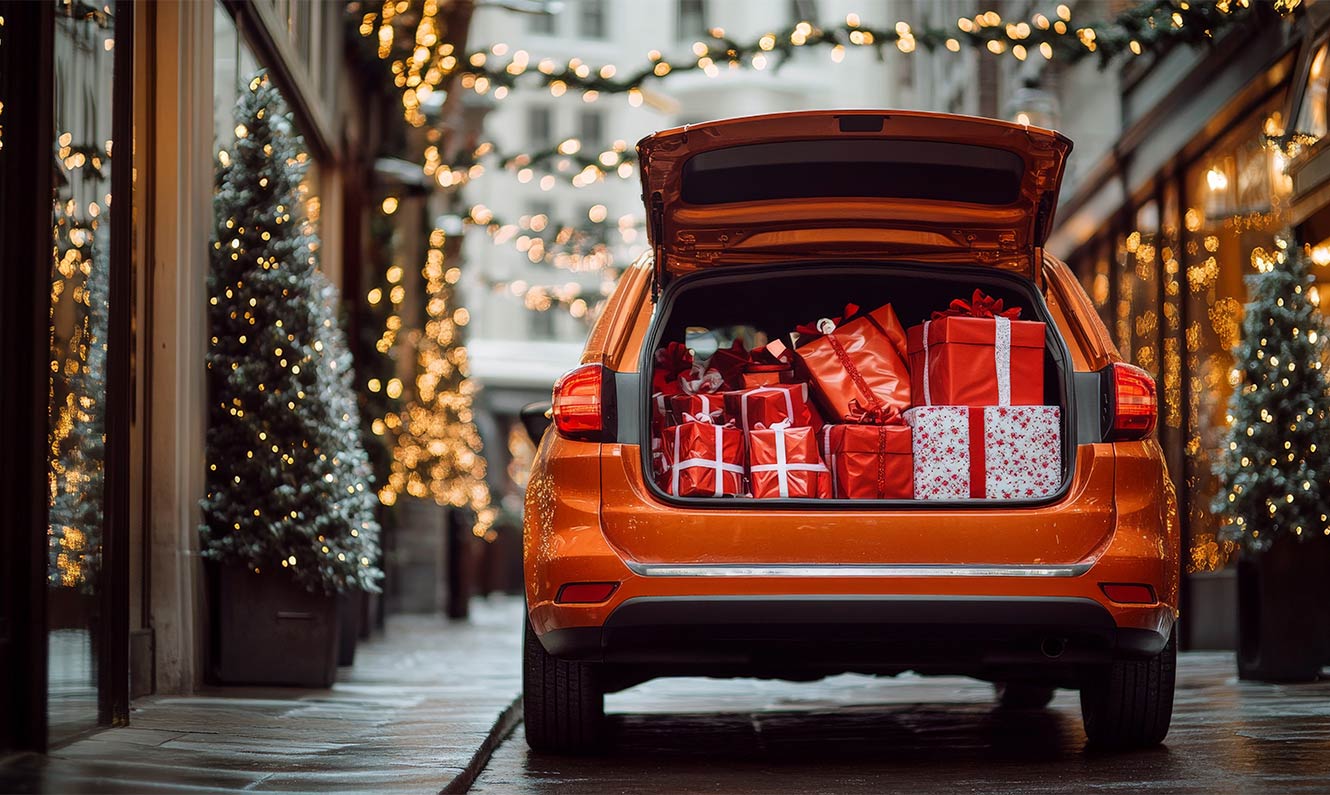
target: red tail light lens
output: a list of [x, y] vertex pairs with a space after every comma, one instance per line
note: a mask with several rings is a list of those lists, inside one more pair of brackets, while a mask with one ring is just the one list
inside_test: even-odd
[[1153, 588], [1147, 584], [1119, 583], [1101, 583], [1100, 587], [1108, 598], [1115, 602], [1123, 604], [1152, 604], [1157, 601]]
[[556, 431], [566, 438], [578, 440], [602, 440], [611, 424], [609, 406], [606, 394], [606, 384], [613, 385], [612, 381], [602, 366], [593, 364], [580, 366], [562, 376], [554, 386], [552, 402], [552, 415]]
[[1118, 362], [1111, 365], [1106, 369], [1105, 420], [1105, 441], [1126, 441], [1143, 439], [1153, 431], [1157, 423], [1158, 409], [1155, 382], [1146, 372], [1132, 365]]
[[607, 601], [617, 588], [618, 582], [595, 582], [591, 583], [569, 583], [562, 586], [556, 596], [555, 603], [568, 604], [593, 604]]

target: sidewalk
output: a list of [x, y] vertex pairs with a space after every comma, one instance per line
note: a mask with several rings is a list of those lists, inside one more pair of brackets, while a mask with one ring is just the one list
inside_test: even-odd
[[391, 616], [384, 635], [359, 647], [355, 667], [340, 669], [337, 683], [328, 691], [258, 688], [211, 689], [190, 697], [150, 697], [134, 702], [130, 727], [105, 730], [44, 756], [21, 756], [0, 769], [0, 792], [313, 792], [438, 793], [461, 774], [487, 739], [511, 730], [519, 712], [515, 705], [520, 689], [521, 599], [514, 597], [473, 600], [470, 622], [451, 623], [438, 616]]

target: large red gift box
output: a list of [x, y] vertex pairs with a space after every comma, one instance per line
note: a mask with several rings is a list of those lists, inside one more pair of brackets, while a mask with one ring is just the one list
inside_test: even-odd
[[1044, 365], [1045, 323], [1017, 320], [1020, 308], [1003, 309], [1001, 299], [993, 299], [976, 290], [971, 302], [956, 300], [947, 312], [935, 312], [932, 319], [909, 329], [909, 355], [913, 399], [920, 405], [975, 406], [1010, 405], [1036, 405], [1044, 403]]
[[832, 472], [833, 492], [837, 499], [910, 499], [914, 497], [911, 429], [904, 424], [882, 425], [850, 425], [826, 425], [822, 433], [824, 457]]
[[797, 427], [821, 427], [821, 419], [809, 401], [808, 385], [804, 383], [792, 384], [776, 384], [725, 393], [727, 416], [737, 421], [741, 429], [751, 430], [758, 424], [768, 427], [784, 420]]
[[911, 408], [904, 417], [912, 429], [914, 465], [914, 497], [925, 500], [985, 499], [1027, 499], [1051, 495], [1061, 486], [1062, 458], [1060, 407], [1054, 406], [928, 406]]
[[[911, 405], [910, 378], [906, 358], [906, 335], [890, 303], [869, 312], [840, 323], [839, 319], [822, 319], [816, 323], [816, 335], [811, 341], [803, 342], [810, 329], [800, 326], [801, 342], [796, 352], [814, 385], [820, 400], [834, 421], [857, 423], [886, 423]], [[847, 306], [847, 316], [858, 310]]]
[[714, 424], [705, 417], [685, 417], [679, 424], [666, 428], [664, 434], [664, 453], [667, 469], [662, 484], [671, 495], [678, 496], [714, 497], [738, 495], [743, 493], [745, 453], [744, 433], [731, 425]]
[[748, 445], [749, 475], [752, 496], [756, 498], [831, 498], [830, 473], [819, 455], [816, 434], [812, 428], [788, 426], [784, 421], [769, 428], [759, 427], [749, 432]]

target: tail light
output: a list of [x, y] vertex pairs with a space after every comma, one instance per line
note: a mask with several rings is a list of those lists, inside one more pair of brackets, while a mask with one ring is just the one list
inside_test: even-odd
[[552, 403], [552, 417], [557, 432], [566, 438], [587, 441], [609, 441], [614, 432], [615, 420], [613, 396], [613, 374], [601, 365], [591, 364], [575, 368], [561, 377], [554, 385]]
[[1105, 441], [1127, 441], [1144, 439], [1153, 431], [1157, 423], [1158, 409], [1155, 382], [1144, 370], [1132, 365], [1120, 362], [1109, 365], [1103, 372], [1104, 382], [1104, 420], [1103, 424]]

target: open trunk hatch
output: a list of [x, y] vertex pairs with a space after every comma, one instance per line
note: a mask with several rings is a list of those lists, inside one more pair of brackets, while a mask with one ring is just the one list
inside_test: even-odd
[[995, 120], [915, 112], [877, 111], [813, 111], [767, 115], [692, 125], [656, 133], [638, 142], [644, 198], [649, 214], [649, 236], [655, 252], [658, 288], [674, 276], [718, 265], [786, 262], [805, 257], [877, 258], [992, 265], [1035, 278], [1043, 245], [1049, 233], [1070, 140], [1054, 132]]

